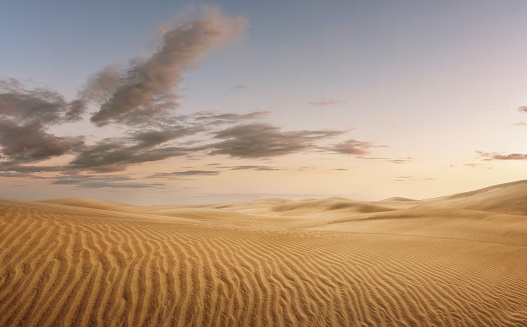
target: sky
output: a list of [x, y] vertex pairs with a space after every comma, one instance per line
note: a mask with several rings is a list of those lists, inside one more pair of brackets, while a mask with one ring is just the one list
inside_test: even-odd
[[358, 200], [376, 200], [396, 196], [425, 199], [527, 178], [527, 160], [527, 1], [298, 1], [216, 1], [206, 2], [118, 0], [111, 1], [5, 0], [0, 7], [0, 198], [31, 200], [67, 197], [84, 197], [137, 205], [223, 203], [274, 197], [296, 199], [340, 196]]

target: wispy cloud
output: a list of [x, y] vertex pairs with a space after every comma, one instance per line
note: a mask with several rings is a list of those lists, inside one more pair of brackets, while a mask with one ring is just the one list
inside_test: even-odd
[[315, 141], [326, 139], [336, 136], [341, 135], [342, 131], [327, 130], [313, 131], [299, 131], [285, 132], [279, 127], [268, 124], [258, 123], [239, 125], [214, 133], [214, 138], [225, 140], [211, 145], [211, 154], [225, 154], [232, 157], [247, 158], [253, 158], [274, 157], [303, 151], [315, 148]]
[[365, 155], [369, 153], [369, 149], [373, 147], [378, 147], [378, 145], [374, 145], [372, 142], [359, 141], [355, 139], [349, 139], [349, 140], [336, 144], [330, 147], [324, 147], [325, 150], [342, 154], [351, 155]]
[[247, 89], [251, 88], [247, 85], [234, 85], [236, 86], [232, 86], [231, 89], [232, 90], [240, 90]]
[[527, 106], [519, 106], [517, 110], [521, 112], [527, 113]]
[[395, 181], [431, 181], [436, 180], [433, 178], [429, 178], [431, 177], [425, 178], [421, 178], [413, 176], [399, 176], [395, 178]]
[[412, 157], [408, 157], [404, 158], [399, 158], [387, 159], [387, 161], [396, 164], [407, 164], [412, 162]]
[[241, 165], [243, 166], [238, 166], [230, 167], [231, 170], [244, 170], [263, 171], [271, 171], [282, 170], [284, 169], [267, 166], [249, 165]]
[[489, 152], [476, 151], [477, 154], [483, 158], [483, 160], [487, 161], [496, 160], [527, 160], [527, 154], [516, 153], [506, 154], [501, 154], [496, 152], [488, 153]]
[[123, 175], [66, 175], [52, 178], [52, 184], [59, 185], [72, 185], [82, 189], [100, 189], [104, 188], [115, 189], [160, 189], [165, 187], [165, 184], [159, 183], [141, 183], [137, 182], [131, 177]]
[[341, 102], [335, 99], [325, 99], [325, 100], [310, 102], [309, 103], [309, 104], [317, 106], [330, 106], [335, 105], [340, 103]]
[[185, 171], [182, 171], [166, 173], [157, 173], [150, 176], [147, 178], [168, 178], [172, 177], [191, 176], [213, 176], [218, 175], [222, 172], [220, 171], [204, 170], [189, 170]]
[[245, 114], [227, 113], [220, 113], [208, 111], [203, 112], [199, 112], [193, 116], [195, 116], [196, 121], [200, 121], [209, 125], [230, 124], [240, 123], [244, 121], [261, 119], [269, 115], [270, 111], [257, 111]]

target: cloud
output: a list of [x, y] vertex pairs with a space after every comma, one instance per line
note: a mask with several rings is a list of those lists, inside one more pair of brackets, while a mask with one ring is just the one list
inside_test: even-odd
[[246, 170], [263, 171], [267, 171], [284, 170], [280, 168], [276, 168], [268, 166], [247, 165], [241, 165], [243, 166], [238, 166], [230, 167], [231, 170]]
[[19, 81], [15, 79], [0, 80], [0, 150], [1, 158], [10, 162], [15, 165], [23, 163], [40, 161], [68, 153], [74, 148], [82, 144], [82, 137], [59, 137], [46, 132], [50, 126], [78, 120], [85, 109], [84, 104], [78, 101], [67, 102], [62, 95], [48, 88], [40, 88], [28, 89]]
[[26, 173], [49, 172], [59, 172], [63, 170], [64, 168], [60, 166], [29, 166], [25, 165], [21, 166], [14, 165], [7, 163], [0, 163], [0, 171], [10, 171], [22, 173]]
[[479, 151], [475, 151], [486, 161], [499, 160], [527, 160], [527, 154], [513, 153], [504, 155], [496, 152], [491, 153]]
[[432, 181], [436, 179], [432, 178], [418, 178], [414, 176], [399, 176], [395, 178], [395, 181]]
[[317, 106], [328, 106], [335, 105], [339, 103], [340, 103], [340, 101], [333, 99], [327, 99], [325, 100], [313, 102], [309, 102], [309, 104]]
[[475, 168], [482, 165], [483, 164], [475, 163], [464, 163], [463, 166], [472, 167], [470, 168]]
[[[28, 88], [16, 79], [0, 80], [0, 176], [50, 179], [54, 184], [73, 185], [84, 188], [158, 188], [162, 184], [140, 184], [107, 174], [122, 171], [131, 166], [199, 153], [211, 155], [226, 155], [236, 158], [266, 158], [321, 149], [331, 152], [364, 155], [373, 144], [352, 139], [328, 148], [322, 148], [319, 144], [346, 132], [335, 130], [307, 130], [283, 131], [281, 127], [261, 122], [269, 111], [257, 111], [244, 114], [204, 111], [190, 115], [176, 115], [177, 99], [181, 94], [178, 88], [185, 73], [198, 69], [205, 56], [218, 47], [240, 39], [248, 27], [247, 21], [241, 17], [231, 18], [223, 16], [217, 11], [210, 11], [201, 18], [180, 25], [174, 29], [164, 32], [160, 46], [149, 58], [134, 59], [127, 65], [108, 65], [88, 79], [74, 101], [67, 101], [64, 96], [49, 88], [43, 87]], [[61, 136], [49, 132], [54, 127], [83, 120], [88, 105], [98, 105], [90, 120], [94, 125], [123, 124], [125, 129], [115, 130], [118, 135], [87, 144], [83, 136]], [[180, 172], [154, 174], [153, 177], [164, 177], [204, 175], [217, 175], [221, 171], [189, 170]], [[53, 166], [39, 166], [34, 163], [67, 155], [74, 155], [71, 161]], [[262, 165], [238, 165], [219, 169], [264, 171], [280, 169]], [[311, 103], [317, 105], [330, 105], [338, 102], [334, 99]], [[247, 88], [247, 85], [236, 85], [233, 89]], [[97, 173], [93, 175], [82, 175], [90, 172]]]
[[89, 80], [85, 89], [81, 92], [81, 96], [90, 100], [102, 101], [99, 111], [91, 117], [91, 121], [98, 126], [102, 126], [112, 123], [120, 123], [130, 125], [145, 124], [177, 106], [176, 100], [179, 95], [173, 90], [183, 79], [183, 73], [200, 68], [200, 61], [209, 53], [220, 46], [240, 39], [244, 32], [248, 27], [248, 22], [242, 17], [231, 18], [222, 16], [218, 10], [208, 12], [203, 18], [185, 23], [164, 34], [162, 44], [152, 56], [145, 60], [134, 59], [126, 71], [121, 72], [113, 66], [106, 67]]
[[150, 176], [147, 178], [167, 178], [171, 177], [192, 176], [213, 176], [218, 175], [222, 172], [219, 171], [203, 170], [186, 170], [188, 171], [183, 171], [167, 173], [157, 173]]
[[41, 161], [68, 153], [73, 149], [78, 147], [84, 143], [81, 137], [76, 138], [70, 137], [59, 137], [45, 132], [46, 127], [41, 125], [37, 122], [21, 125], [17, 124], [11, 120], [0, 120], [0, 143], [2, 156], [13, 164], [18, 164]]
[[140, 183], [133, 181], [133, 178], [122, 175], [68, 175], [54, 178], [52, 184], [59, 185], [74, 185], [82, 189], [99, 189], [103, 188], [118, 189], [157, 189], [164, 188], [165, 184], [157, 183]]
[[407, 157], [405, 158], [401, 158], [387, 159], [387, 161], [392, 163], [399, 164], [406, 164], [412, 162], [412, 157]]
[[236, 85], [232, 87], [231, 86], [231, 90], [237, 90], [247, 89], [251, 88], [247, 85]]
[[351, 155], [364, 155], [369, 153], [369, 149], [377, 146], [369, 142], [360, 141], [353, 139], [348, 140], [334, 145], [330, 147], [322, 148], [328, 151], [342, 154]]
[[0, 118], [9, 119], [18, 124], [36, 124], [45, 126], [79, 120], [81, 115], [85, 109], [84, 102], [77, 100], [70, 102], [66, 101], [63, 96], [50, 88], [38, 87], [33, 89], [29, 89], [16, 79], [10, 78], [11, 79], [0, 80]]
[[109, 172], [122, 171], [130, 166], [148, 162], [158, 161], [173, 157], [183, 156], [193, 151], [190, 148], [172, 146], [154, 147], [147, 143], [128, 144], [125, 138], [107, 138], [94, 145], [84, 147], [80, 153], [69, 163], [68, 168], [74, 170], [88, 170], [96, 172]]
[[231, 127], [215, 133], [214, 138], [225, 140], [208, 146], [214, 150], [209, 153], [213, 155], [220, 154], [225, 154], [232, 157], [245, 158], [261, 158], [279, 156], [304, 151], [315, 148], [314, 142], [343, 134], [342, 131], [327, 130], [315, 131], [302, 131], [282, 132], [280, 128], [272, 125], [260, 123], [253, 123]]
[[527, 124], [527, 123], [523, 122], [517, 122], [519, 123], [514, 123], [515, 126], [526, 126]]
[[227, 113], [220, 113], [208, 111], [201, 112], [197, 112], [195, 120], [205, 122], [209, 125], [214, 125], [230, 123], [237, 123], [248, 120], [254, 120], [264, 118], [271, 112], [267, 111], [258, 111], [245, 114]]
[[517, 110], [521, 112], [527, 113], [527, 106], [520, 106]]

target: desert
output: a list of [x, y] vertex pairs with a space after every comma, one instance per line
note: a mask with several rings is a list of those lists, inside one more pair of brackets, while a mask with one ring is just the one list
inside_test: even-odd
[[308, 199], [304, 200], [266, 199], [242, 203], [185, 206], [181, 205], [135, 206], [81, 198], [67, 198], [36, 201], [0, 200], [0, 326], [348, 326], [526, 326], [527, 319], [527, 181], [519, 181], [454, 195], [425, 200], [394, 198], [373, 202], [355, 201], [344, 198]]

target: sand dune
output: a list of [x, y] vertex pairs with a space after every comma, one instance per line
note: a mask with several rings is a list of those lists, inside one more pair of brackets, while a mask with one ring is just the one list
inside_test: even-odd
[[0, 200], [0, 326], [331, 326], [527, 326], [527, 182], [522, 181], [441, 198], [422, 201], [396, 198], [375, 202], [361, 202], [340, 198], [298, 201], [270, 199], [224, 205], [138, 207], [88, 199], [55, 199], [35, 202]]

